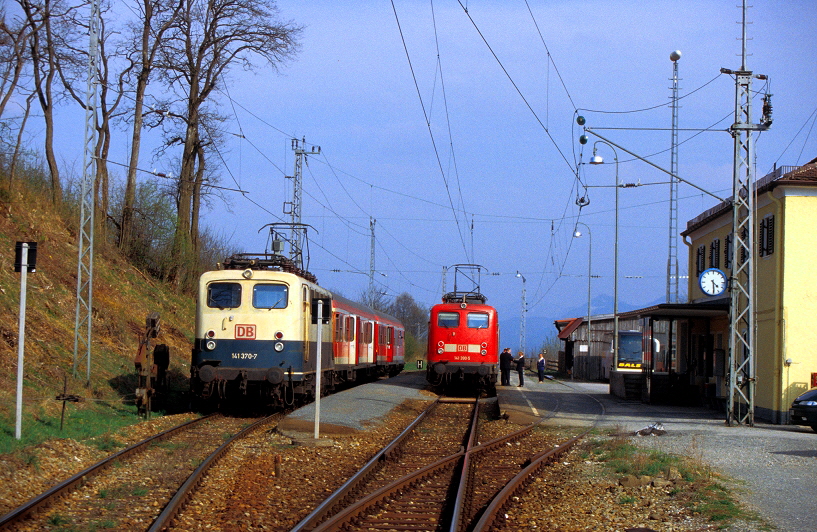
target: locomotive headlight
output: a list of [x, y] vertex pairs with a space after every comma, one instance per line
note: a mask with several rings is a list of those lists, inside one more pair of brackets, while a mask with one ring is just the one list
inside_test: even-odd
[[438, 347], [444, 347], [444, 343], [443, 341], [439, 341], [438, 343]]
[[274, 344], [274, 349], [276, 352], [280, 352], [284, 349], [284, 345], [283, 343], [279, 341]]
[[487, 354], [487, 350], [486, 349], [482, 349], [480, 352], [483, 356]]
[[284, 337], [283, 332], [279, 331], [277, 331], [274, 335], [274, 336], [276, 340], [280, 340]]
[[248, 279], [252, 278], [253, 274], [253, 273], [251, 269], [247, 269], [242, 272], [242, 276], [246, 279]]
[[484, 341], [481, 345], [481, 347], [483, 350], [487, 349], [487, 343], [485, 342]]
[[209, 351], [210, 351], [214, 350], [216, 346], [216, 342], [212, 340], [208, 340], [205, 345], [205, 348]]
[[205, 334], [206, 338], [214, 338], [215, 336], [215, 331], [213, 330], [208, 330]]
[[442, 348], [438, 348], [437, 352], [438, 354], [442, 354], [444, 353], [444, 349]]

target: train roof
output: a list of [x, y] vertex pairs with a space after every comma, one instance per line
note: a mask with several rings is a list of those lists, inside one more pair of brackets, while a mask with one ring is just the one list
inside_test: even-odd
[[487, 301], [487, 297], [479, 292], [450, 292], [442, 295], [442, 301], [445, 303], [460, 303], [481, 304], [485, 304]]
[[293, 260], [281, 254], [267, 253], [239, 253], [229, 256], [221, 263], [219, 263], [219, 269], [234, 270], [247, 270], [245, 269], [257, 270], [280, 271], [294, 274], [310, 282], [317, 284], [317, 277], [311, 273], [296, 266]]
[[332, 299], [341, 303], [346, 306], [371, 314], [385, 321], [390, 321], [398, 324], [403, 325], [401, 321], [395, 317], [386, 313], [373, 309], [361, 303], [350, 300], [342, 296], [336, 294], [332, 294]]

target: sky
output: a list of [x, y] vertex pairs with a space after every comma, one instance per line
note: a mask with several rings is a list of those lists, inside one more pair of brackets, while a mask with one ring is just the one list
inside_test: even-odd
[[[567, 318], [587, 307], [588, 259], [592, 257], [592, 313], [612, 312], [616, 166], [621, 183], [641, 183], [639, 187], [619, 188], [619, 307], [640, 308], [665, 300], [669, 213], [668, 175], [608, 144], [595, 144], [606, 164], [589, 166], [596, 138], [581, 146], [577, 114], [604, 137], [665, 169], [670, 169], [672, 52], [679, 49], [679, 176], [722, 198], [731, 196], [733, 139], [726, 131], [734, 120], [735, 81], [719, 70], [741, 68], [741, 11], [734, 0], [638, 1], [475, 0], [313, 1], [278, 0], [281, 17], [304, 27], [299, 55], [276, 71], [259, 63], [255, 73], [234, 70], [218, 94], [228, 140], [222, 151], [221, 185], [245, 190], [212, 202], [202, 222], [246, 252], [265, 251], [264, 224], [291, 220], [282, 209], [292, 198], [293, 138], [305, 139], [307, 148], [320, 145], [320, 154], [308, 156], [303, 172], [303, 222], [310, 225], [310, 268], [323, 286], [355, 299], [367, 288], [370, 258], [370, 218], [376, 219], [376, 286], [390, 298], [406, 291], [424, 306], [440, 302], [444, 268], [472, 262], [485, 267], [480, 288], [503, 317], [520, 316], [523, 287], [530, 317]], [[770, 81], [754, 80], [753, 122], [759, 122], [762, 93], [773, 93], [773, 127], [756, 136], [756, 174], [759, 179], [776, 165], [802, 165], [817, 156], [817, 69], [811, 36], [817, 21], [817, 4], [812, 0], [754, 1], [748, 12], [746, 68]], [[719, 202], [713, 197], [683, 183], [679, 187], [678, 226]], [[82, 154], [81, 133], [62, 139], [65, 154]], [[111, 158], [127, 161], [127, 133], [123, 131]], [[678, 236], [678, 262], [686, 276], [687, 249]], [[63, 131], [83, 129], [82, 116], [79, 121], [63, 118]], [[147, 151], [140, 166], [161, 168], [167, 160], [153, 160]], [[681, 302], [686, 301], [686, 279], [682, 280]], [[448, 273], [446, 289], [452, 290], [453, 274]], [[577, 221], [583, 235], [574, 238]], [[590, 203], [579, 209], [580, 196]]]

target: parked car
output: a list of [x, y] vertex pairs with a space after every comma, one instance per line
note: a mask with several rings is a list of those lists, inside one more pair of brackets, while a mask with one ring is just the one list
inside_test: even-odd
[[817, 433], [817, 388], [813, 388], [797, 397], [793, 402], [791, 408], [791, 414], [790, 419], [792, 424], [809, 426]]

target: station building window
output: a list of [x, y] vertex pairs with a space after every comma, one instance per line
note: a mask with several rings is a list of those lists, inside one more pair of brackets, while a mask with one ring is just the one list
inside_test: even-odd
[[775, 243], [774, 234], [774, 215], [770, 215], [763, 218], [760, 222], [759, 249], [759, 255], [761, 257], [770, 255], [774, 253], [774, 247]]
[[700, 275], [704, 271], [705, 267], [705, 262], [706, 246], [702, 245], [698, 247], [696, 255], [696, 277]]
[[709, 268], [720, 268], [720, 239], [714, 239], [710, 245], [709, 260]]

